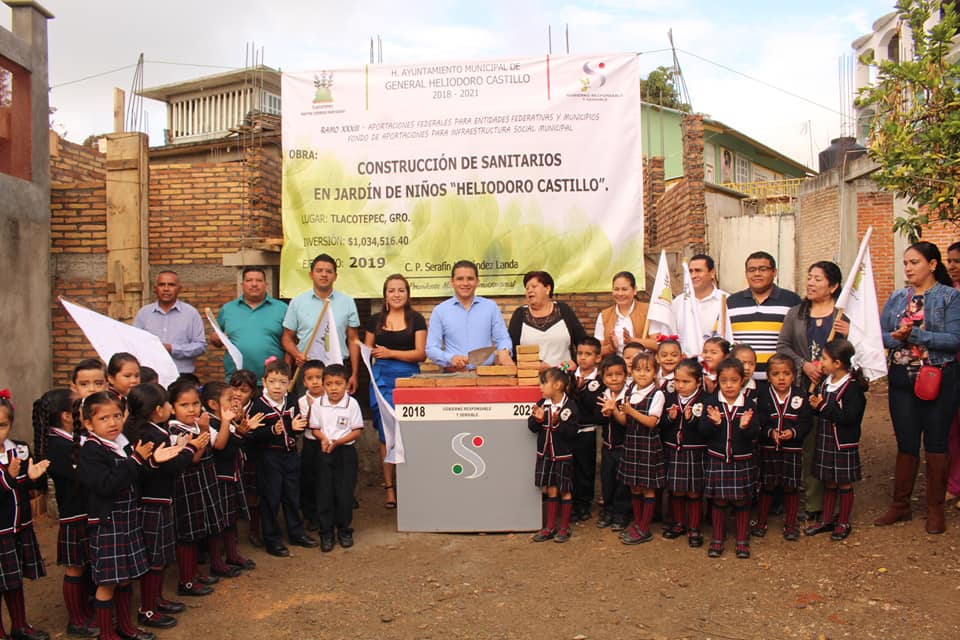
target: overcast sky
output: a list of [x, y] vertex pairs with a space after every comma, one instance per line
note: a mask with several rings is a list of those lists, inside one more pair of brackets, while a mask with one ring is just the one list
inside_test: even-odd
[[[370, 36], [382, 37], [384, 62], [436, 61], [541, 55], [547, 51], [547, 26], [553, 26], [553, 53], [563, 53], [563, 25], [569, 24], [571, 54], [640, 51], [642, 73], [671, 62], [666, 33], [671, 28], [694, 109], [736, 128], [803, 163], [811, 164], [811, 141], [803, 126], [811, 120], [814, 155], [840, 133], [838, 58], [851, 53], [850, 42], [869, 31], [874, 20], [892, 10], [893, 0], [808, 0], [804, 2], [656, 0], [495, 0], [464, 2], [458, 0], [356, 1], [348, 2], [285, 0], [281, 2], [170, 0], [163, 2], [107, 0], [40, 0], [56, 17], [49, 25], [51, 100], [56, 128], [74, 142], [110, 129], [112, 121], [112, 87], [130, 88], [134, 67], [82, 82], [72, 81], [134, 63], [142, 51], [146, 58], [144, 85], [149, 87], [224, 71], [213, 66], [242, 67], [248, 42], [263, 48], [266, 65], [291, 71], [355, 66], [368, 62]], [[163, 104], [146, 100], [152, 145], [161, 144], [165, 109]], [[824, 109], [745, 78], [690, 54], [725, 66], [830, 108]], [[9, 11], [0, 10], [0, 25], [10, 28]]]

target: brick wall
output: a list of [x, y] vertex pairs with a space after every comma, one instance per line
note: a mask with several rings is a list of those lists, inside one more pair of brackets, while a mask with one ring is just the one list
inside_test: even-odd
[[69, 384], [72, 369], [78, 361], [97, 354], [59, 302], [59, 296], [102, 313], [107, 311], [106, 257], [106, 219], [105, 156], [97, 151], [58, 138], [55, 152], [51, 158], [51, 232], [52, 284], [51, 319], [53, 366], [53, 382], [56, 386]]
[[646, 252], [656, 254], [662, 249], [684, 255], [692, 255], [706, 250], [706, 198], [704, 180], [703, 155], [704, 136], [702, 116], [690, 115], [683, 118], [683, 157], [684, 177], [665, 189], [663, 182], [663, 158], [651, 158], [647, 163], [647, 174], [645, 178], [645, 210]]
[[[857, 196], [857, 240], [862, 240], [869, 226], [873, 227], [870, 245], [874, 274], [874, 279], [877, 292], [879, 308], [881, 308], [892, 292], [903, 279], [901, 261], [894, 253], [894, 234], [892, 228], [894, 216], [894, 195], [881, 191], [858, 191]], [[845, 274], [850, 266], [841, 266]]]
[[800, 200], [797, 241], [798, 245], [795, 290], [803, 292], [807, 268], [814, 262], [824, 260], [833, 260], [839, 254], [839, 190], [837, 186], [831, 186], [823, 190], [801, 195]]

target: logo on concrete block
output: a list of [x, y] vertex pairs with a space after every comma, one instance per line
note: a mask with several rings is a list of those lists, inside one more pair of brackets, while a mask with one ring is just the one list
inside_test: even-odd
[[[473, 467], [473, 472], [465, 475], [466, 471], [464, 464], [458, 462], [453, 464], [451, 468], [453, 475], [467, 479], [476, 479], [484, 475], [486, 468], [485, 461], [476, 453], [475, 449], [480, 449], [484, 444], [484, 439], [482, 436], [473, 434], [469, 432], [463, 432], [455, 435], [451, 441], [451, 448], [456, 455]], [[472, 436], [470, 443], [472, 449], [467, 447], [465, 440]]]

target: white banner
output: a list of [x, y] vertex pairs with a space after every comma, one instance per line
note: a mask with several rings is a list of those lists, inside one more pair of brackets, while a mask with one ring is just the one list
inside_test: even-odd
[[608, 291], [611, 274], [628, 269], [644, 282], [639, 72], [636, 54], [619, 54], [370, 66], [282, 74], [283, 204], [284, 242], [281, 263], [281, 295], [288, 298], [310, 288], [309, 263], [318, 253], [328, 253], [339, 262], [338, 287], [356, 297], [378, 298], [386, 275], [400, 272], [410, 280], [412, 296], [448, 296], [452, 264], [458, 259], [473, 259], [480, 267], [480, 293], [522, 294], [522, 275], [529, 270], [549, 270], [560, 292]]
[[212, 314], [213, 313], [208, 307], [205, 311], [205, 315], [213, 330], [232, 359], [236, 370], [243, 369], [243, 357], [240, 351], [229, 339], [220, 326]]
[[362, 342], [358, 341], [361, 356], [370, 378], [374, 382], [371, 386], [374, 392], [383, 427], [386, 452], [385, 463], [401, 464], [405, 463], [405, 452], [394, 409], [385, 399], [375, 381], [371, 360], [372, 356], [371, 349]]
[[665, 251], [661, 250], [658, 266], [648, 309], [649, 335], [660, 334], [676, 334], [676, 321], [673, 314], [672, 305], [673, 298], [670, 275]]
[[134, 355], [142, 366], [149, 366], [157, 372], [160, 384], [166, 387], [177, 379], [179, 375], [174, 361], [159, 339], [151, 333], [129, 325], [70, 302], [61, 297], [60, 302], [81, 329], [101, 359], [106, 363], [115, 353], [126, 352]]

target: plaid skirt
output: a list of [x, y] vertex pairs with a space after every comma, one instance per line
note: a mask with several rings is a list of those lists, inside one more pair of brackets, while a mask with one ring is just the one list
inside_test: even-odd
[[141, 507], [141, 525], [146, 553], [151, 567], [161, 567], [173, 564], [176, 560], [175, 553], [175, 534], [172, 509], [172, 505], [156, 502], [144, 502]]
[[87, 525], [86, 520], [62, 522], [59, 525], [57, 541], [57, 565], [80, 567], [89, 564], [89, 557]]
[[716, 457], [707, 454], [705, 466], [705, 488], [704, 495], [709, 498], [721, 500], [740, 501], [752, 498], [755, 490], [754, 475], [754, 465], [752, 460], [735, 460], [729, 463]]
[[138, 578], [149, 570], [149, 565], [140, 524], [140, 512], [139, 501], [129, 489], [120, 495], [115, 503], [109, 519], [101, 520], [99, 524], [88, 524], [88, 530], [92, 575], [95, 584], [118, 584]]
[[223, 531], [227, 527], [221, 510], [218, 492], [218, 484], [212, 462], [203, 462], [187, 467], [178, 478], [175, 487], [173, 505], [176, 541], [194, 542]]
[[220, 509], [223, 514], [226, 525], [224, 528], [235, 526], [238, 519], [249, 519], [249, 512], [242, 482], [236, 482], [232, 480], [225, 480], [218, 477], [218, 494], [220, 505]]
[[627, 428], [624, 446], [624, 451], [617, 470], [617, 480], [627, 486], [633, 487], [660, 488], [664, 487], [666, 483], [666, 468], [663, 447], [659, 429], [650, 429], [643, 427]]
[[15, 533], [11, 532], [0, 535], [0, 591], [5, 592], [22, 588], [22, 581], [24, 577], [34, 580], [46, 575], [45, 567], [36, 538], [33, 527], [29, 525]]
[[802, 450], [794, 451], [778, 450], [772, 447], [762, 447], [759, 467], [760, 469], [760, 487], [781, 487], [785, 489], [797, 490], [801, 488], [803, 474], [802, 470], [803, 458]]
[[535, 486], [541, 487], [556, 486], [560, 493], [565, 493], [572, 492], [572, 472], [573, 464], [572, 459], [567, 459], [559, 460], [542, 456], [537, 456], [535, 471]]
[[667, 475], [666, 488], [673, 494], [703, 493], [705, 484], [704, 469], [705, 463], [704, 459], [705, 449], [701, 448], [686, 448], [676, 449], [672, 447], [665, 447], [667, 463]]
[[812, 466], [812, 475], [823, 482], [841, 484], [845, 484], [859, 481], [862, 477], [861, 463], [858, 446], [853, 448], [843, 449], [838, 448], [829, 422], [824, 421], [818, 426], [816, 444]]

